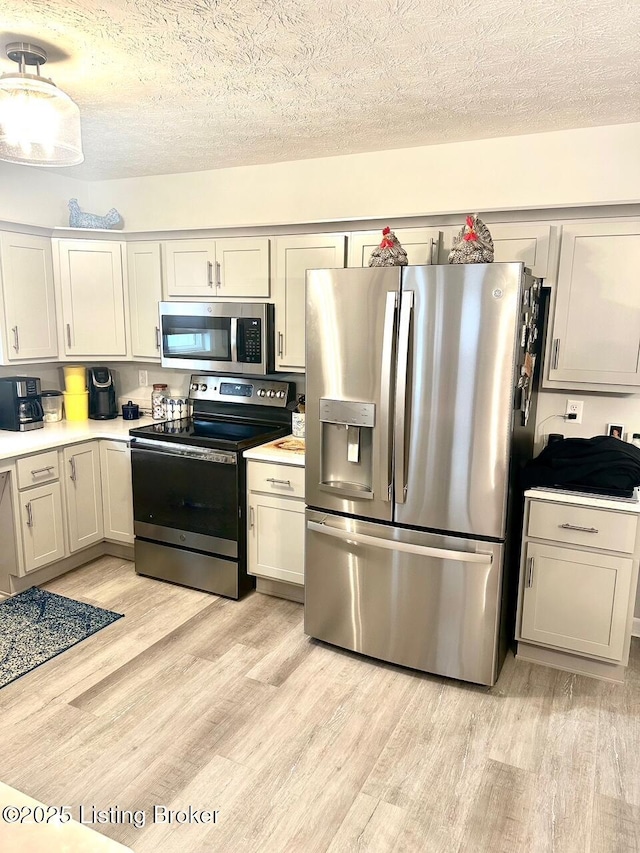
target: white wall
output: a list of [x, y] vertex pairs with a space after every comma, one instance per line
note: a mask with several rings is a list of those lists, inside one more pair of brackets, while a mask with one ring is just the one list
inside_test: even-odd
[[81, 204], [88, 196], [87, 183], [62, 175], [51, 169], [30, 167], [0, 162], [0, 220], [47, 227], [58, 226], [68, 226], [69, 222], [67, 205], [70, 198], [78, 198]]
[[476, 141], [201, 172], [95, 182], [90, 185], [90, 203], [87, 208], [99, 213], [115, 205], [125, 219], [125, 228], [134, 230], [247, 226], [478, 211], [640, 202], [640, 123]]
[[[536, 423], [536, 447], [538, 451], [546, 444], [548, 433], [561, 433], [567, 438], [585, 438], [605, 434], [609, 423], [622, 424], [625, 429], [625, 439], [630, 441], [634, 432], [640, 433], [640, 395], [601, 394], [593, 392], [567, 391], [543, 391], [539, 394]], [[567, 399], [584, 401], [583, 420], [581, 424], [565, 420], [562, 416], [565, 411]]]

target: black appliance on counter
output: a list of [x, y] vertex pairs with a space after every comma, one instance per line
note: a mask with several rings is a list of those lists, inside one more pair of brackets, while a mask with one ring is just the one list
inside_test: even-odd
[[27, 431], [44, 427], [43, 409], [41, 402], [41, 386], [39, 378], [20, 376], [13, 376], [0, 378], [0, 429], [19, 431]]
[[117, 411], [114, 379], [108, 367], [90, 367], [87, 371], [87, 378], [89, 394], [89, 418], [100, 420], [117, 418]]
[[286, 406], [295, 396], [295, 383], [265, 379], [198, 374], [191, 376], [189, 399], [192, 410], [191, 417], [130, 429], [133, 491], [136, 573], [237, 599], [254, 586], [254, 580], [247, 572], [246, 475], [243, 451], [289, 434], [291, 430], [291, 414]]

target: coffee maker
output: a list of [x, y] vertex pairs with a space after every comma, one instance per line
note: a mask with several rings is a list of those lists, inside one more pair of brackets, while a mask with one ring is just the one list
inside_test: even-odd
[[0, 429], [19, 431], [26, 431], [44, 427], [43, 411], [41, 401], [41, 387], [39, 378], [20, 376], [0, 377]]
[[89, 419], [112, 419], [117, 417], [117, 412], [114, 377], [108, 367], [90, 367], [87, 371], [87, 377], [89, 396]]

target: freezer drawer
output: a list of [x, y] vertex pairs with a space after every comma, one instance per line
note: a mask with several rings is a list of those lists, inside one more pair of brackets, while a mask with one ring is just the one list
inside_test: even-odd
[[386, 661], [432, 673], [484, 684], [495, 684], [500, 664], [499, 639], [502, 604], [503, 544], [436, 535], [307, 511], [305, 543], [305, 632], [315, 638]]

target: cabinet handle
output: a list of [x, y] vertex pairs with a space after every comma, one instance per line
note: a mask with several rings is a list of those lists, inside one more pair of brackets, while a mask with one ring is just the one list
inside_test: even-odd
[[67, 340], [68, 346], [70, 349], [72, 345], [71, 340], [71, 328], [69, 323], [66, 324]]
[[27, 520], [26, 522], [27, 526], [31, 527], [33, 526], [33, 522], [32, 507], [31, 502], [28, 502], [25, 506], [25, 508], [27, 512]]
[[290, 480], [284, 480], [272, 478], [267, 478], [266, 481], [275, 484], [280, 484], [288, 486], [292, 486]]
[[77, 475], [75, 461], [75, 457], [71, 457], [70, 462], [71, 470], [70, 479], [75, 482], [77, 478]]
[[529, 557], [527, 560], [527, 574], [526, 587], [531, 588], [533, 584], [534, 557]]
[[254, 514], [254, 507], [250, 505], [250, 511], [249, 509], [250, 514], [249, 519], [249, 527], [251, 530], [254, 526], [255, 515]]
[[159, 327], [155, 327], [156, 339], [156, 347], [159, 351], [160, 347], [160, 329]]
[[560, 339], [556, 338], [553, 342], [552, 370], [558, 369], [559, 355]]
[[42, 468], [36, 469], [32, 469], [31, 472], [32, 476], [34, 476], [43, 473], [49, 472], [54, 470], [54, 466], [47, 466]]
[[572, 530], [590, 533], [597, 533], [600, 531], [596, 528], [592, 527], [587, 527], [574, 525], [567, 523], [559, 524], [559, 528], [563, 529]]
[[207, 264], [208, 274], [207, 278], [207, 282], [209, 287], [213, 287], [213, 265], [211, 261], [208, 261]]
[[283, 358], [283, 334], [282, 332], [278, 332], [278, 355]]
[[432, 238], [430, 242], [430, 264], [433, 265], [437, 264], [438, 261], [437, 244], [436, 240]]
[[221, 287], [221, 266], [220, 262], [216, 261], [216, 287], [219, 288]]
[[20, 351], [19, 350], [19, 340], [18, 327], [17, 325], [11, 328], [14, 336], [14, 342], [13, 346], [16, 352]]

